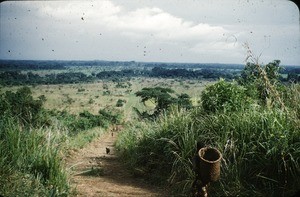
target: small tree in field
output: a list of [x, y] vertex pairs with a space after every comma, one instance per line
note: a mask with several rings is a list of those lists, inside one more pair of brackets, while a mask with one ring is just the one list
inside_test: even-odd
[[138, 96], [141, 97], [142, 100], [141, 100], [145, 105], [145, 102], [149, 100], [153, 100], [154, 104], [155, 102], [156, 104], [155, 110], [160, 111], [167, 108], [172, 102], [172, 96], [169, 94], [175, 92], [173, 90], [169, 88], [156, 87], [154, 88], [143, 88], [142, 90], [135, 93], [137, 97]]
[[161, 113], [163, 111], [168, 110], [171, 105], [176, 105], [180, 108], [190, 109], [192, 108], [192, 104], [189, 95], [185, 94], [178, 95], [177, 99], [170, 94], [175, 93], [173, 89], [168, 88], [156, 87], [154, 88], [143, 88], [142, 90], [135, 93], [137, 97], [138, 96], [141, 97], [141, 101], [145, 104], [145, 102], [149, 100], [154, 102], [156, 105], [154, 109], [154, 113], [151, 115], [146, 112], [140, 113], [135, 107], [135, 109], [140, 116], [145, 118], [146, 117], [155, 117]]
[[160, 114], [161, 111], [166, 110], [169, 106], [175, 102], [174, 98], [171, 95], [171, 93], [175, 93], [173, 92], [175, 91], [169, 88], [156, 87], [154, 88], [143, 88], [142, 90], [135, 93], [137, 97], [138, 96], [141, 97], [142, 100], [141, 100], [145, 105], [145, 102], [149, 100], [153, 100], [156, 105], [154, 113], [155, 116], [159, 114]]

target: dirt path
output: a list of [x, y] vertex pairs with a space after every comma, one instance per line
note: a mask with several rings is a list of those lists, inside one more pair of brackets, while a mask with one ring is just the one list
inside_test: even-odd
[[[129, 196], [164, 196], [163, 191], [144, 182], [144, 180], [133, 177], [123, 165], [121, 160], [115, 155], [114, 147], [113, 146], [117, 136], [118, 132], [114, 131], [115, 132], [107, 132], [84, 148], [77, 151], [72, 152], [67, 160], [67, 165], [70, 170], [72, 175], [71, 180], [71, 186], [76, 188], [75, 196], [83, 197], [120, 196], [124, 197]], [[106, 148], [110, 148], [110, 153], [106, 154]]]

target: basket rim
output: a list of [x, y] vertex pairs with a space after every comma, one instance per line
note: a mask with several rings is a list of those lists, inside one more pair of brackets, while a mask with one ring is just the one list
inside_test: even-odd
[[[212, 163], [211, 164], [215, 163], [220, 162], [221, 158], [222, 160], [222, 155], [220, 151], [218, 149], [211, 147], [204, 147], [200, 149], [199, 148], [198, 154], [199, 158], [204, 161], [208, 163]], [[218, 153], [219, 157], [218, 159], [213, 161], [207, 160], [202, 157], [201, 152], [206, 151], [208, 150], [209, 149], [216, 151]]]

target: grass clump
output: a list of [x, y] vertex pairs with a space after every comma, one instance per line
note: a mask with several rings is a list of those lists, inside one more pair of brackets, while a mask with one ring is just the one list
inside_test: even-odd
[[10, 117], [2, 117], [0, 124], [0, 142], [1, 146], [0, 155], [0, 194], [7, 196], [67, 196], [69, 192], [69, 187], [67, 175], [62, 161], [61, 148], [59, 144], [65, 139], [65, 134], [61, 131], [57, 131], [56, 128], [38, 129], [34, 129], [22, 128], [14, 118]]
[[231, 113], [232, 114], [220, 114], [207, 117], [209, 120], [200, 120], [197, 124], [201, 125], [198, 130], [214, 136], [206, 139], [206, 143], [216, 147], [223, 152], [224, 159], [222, 165], [222, 177], [213, 190], [220, 195], [234, 195], [243, 194], [258, 195], [256, 194], [266, 195], [270, 194], [275, 195], [279, 194], [283, 195], [290, 194], [300, 185], [299, 172], [299, 166], [298, 162], [300, 158], [299, 150], [300, 146], [299, 135], [300, 121], [293, 116], [280, 110], [265, 110], [261, 111], [251, 110], [251, 111]]

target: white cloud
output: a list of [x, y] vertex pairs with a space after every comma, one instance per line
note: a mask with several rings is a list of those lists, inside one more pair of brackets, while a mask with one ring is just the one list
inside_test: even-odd
[[237, 42], [217, 41], [219, 42], [211, 42], [203, 43], [199, 43], [189, 49], [192, 51], [198, 53], [205, 53], [218, 54], [226, 52], [232, 53], [230, 52], [234, 51], [238, 51], [242, 49], [242, 44]]
[[[227, 27], [226, 27], [191, 21], [167, 12], [160, 8], [155, 6], [150, 7], [144, 6], [130, 10], [125, 7], [117, 5], [111, 1], [97, 1], [91, 2], [73, 1], [65, 2], [56, 1], [52, 2], [36, 2], [34, 4], [38, 10], [38, 15], [46, 20], [59, 21], [57, 26], [53, 25], [53, 33], [55, 28], [65, 28], [60, 30], [66, 32], [67, 29], [74, 31], [73, 35], [95, 35], [104, 30], [113, 35], [118, 35], [121, 37], [128, 38], [134, 42], [138, 40], [154, 46], [161, 44], [169, 46], [175, 44], [178, 50], [185, 49], [195, 54], [203, 54], [208, 52], [219, 55], [226, 51], [228, 52], [236, 50], [238, 45], [237, 40], [230, 36], [232, 34]], [[65, 27], [62, 23], [66, 23]], [[71, 26], [68, 25], [70, 22]]]
[[100, 18], [104, 18], [112, 16], [120, 12], [121, 11], [121, 7], [114, 5], [112, 2], [108, 1], [97, 1], [93, 2], [85, 1], [48, 1], [46, 2], [36, 2], [32, 4], [35, 6], [39, 9], [39, 15], [42, 16], [46, 16], [46, 15], [60, 19], [78, 20], [78, 18], [82, 17], [86, 17], [92, 20]]
[[156, 38], [166, 40], [188, 41], [189, 40], [203, 40], [203, 41], [220, 39], [223, 34], [229, 32], [222, 27], [218, 26], [211, 26], [208, 24], [201, 23], [197, 24], [172, 15], [156, 7], [152, 8], [145, 7], [147, 8], [141, 8], [134, 11], [123, 14], [115, 15], [104, 19], [108, 27], [109, 28], [113, 28], [118, 30], [127, 32], [127, 34], [153, 34]]
[[136, 36], [136, 38], [143, 38], [147, 35], [152, 34], [157, 39], [173, 41], [201, 41], [203, 42], [220, 40], [223, 34], [230, 32], [221, 26], [213, 26], [203, 23], [195, 23], [173, 15], [157, 7], [143, 7], [130, 11], [109, 1], [82, 2], [74, 1], [69, 2], [47, 2], [42, 6], [38, 5], [39, 9], [39, 14], [42, 16], [50, 16], [55, 18], [58, 20], [71, 20], [75, 23], [79, 23], [82, 16], [86, 22], [90, 24], [90, 28], [100, 27], [104, 27], [113, 31], [117, 31], [124, 35], [128, 35], [131, 37]]

